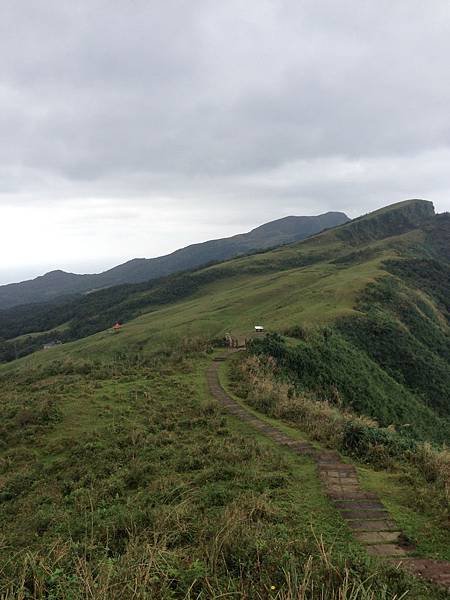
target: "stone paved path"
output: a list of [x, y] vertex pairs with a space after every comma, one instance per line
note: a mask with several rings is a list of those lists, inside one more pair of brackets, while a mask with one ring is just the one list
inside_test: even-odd
[[218, 369], [220, 362], [226, 359], [226, 355], [215, 359], [207, 372], [207, 381], [212, 395], [233, 415], [246, 422], [279, 444], [288, 447], [292, 452], [310, 457], [316, 462], [319, 474], [327, 495], [338, 510], [352, 531], [354, 536], [366, 549], [369, 555], [381, 558], [406, 569], [414, 574], [445, 587], [450, 591], [450, 562], [416, 558], [411, 556], [415, 548], [409, 544], [399, 528], [375, 493], [364, 491], [359, 484], [355, 467], [344, 462], [337, 452], [315, 448], [311, 443], [295, 440], [251, 413], [231, 398], [224, 390], [220, 384], [218, 376]]

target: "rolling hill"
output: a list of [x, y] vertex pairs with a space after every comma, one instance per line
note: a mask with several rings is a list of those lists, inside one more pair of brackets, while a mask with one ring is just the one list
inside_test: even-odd
[[[238, 352], [223, 367], [221, 378], [237, 398], [268, 424], [275, 424], [295, 440], [337, 450], [357, 469], [364, 495], [375, 491], [405, 534], [403, 542], [415, 548], [416, 556], [449, 561], [448, 510], [448, 452], [439, 448], [450, 439], [450, 256], [450, 214], [435, 215], [431, 202], [412, 200], [390, 206], [297, 243], [141, 283], [120, 285], [58, 303], [13, 308], [0, 313], [3, 359], [11, 361], [0, 366], [0, 593], [6, 598], [211, 598], [225, 596], [247, 598], [359, 598], [392, 600], [396, 597], [443, 600], [447, 592], [368, 557], [339, 512], [327, 499], [310, 459], [276, 446], [244, 423], [226, 414], [208, 392], [204, 374], [223, 347], [225, 333], [250, 340], [247, 352]], [[61, 339], [64, 343], [49, 350], [38, 350], [45, 339]], [[253, 337], [254, 324], [264, 324], [267, 336]], [[111, 326], [118, 319], [125, 323], [120, 333], [112, 333]]]
[[134, 259], [99, 274], [80, 275], [57, 270], [28, 281], [0, 286], [0, 310], [22, 304], [46, 302], [62, 296], [86, 293], [95, 290], [125, 283], [135, 283], [157, 278], [176, 272], [196, 268], [207, 263], [224, 260], [254, 251], [290, 243], [303, 239], [324, 229], [336, 226], [349, 220], [343, 212], [329, 212], [318, 216], [289, 216], [260, 226], [247, 233], [191, 245], [165, 256], [149, 259]]
[[[329, 327], [333, 330], [332, 341], [325, 345], [313, 337], [308, 341], [297, 340], [295, 359], [285, 352], [285, 360], [304, 365], [293, 369], [306, 389], [313, 389], [319, 380], [325, 391], [336, 385], [344, 403], [361, 413], [376, 418], [384, 425], [405, 425], [413, 413], [416, 418], [409, 431], [416, 436], [439, 440], [447, 439], [450, 420], [450, 348], [449, 327], [450, 267], [448, 256], [449, 214], [435, 215], [432, 203], [420, 199], [393, 205], [314, 236], [304, 241], [254, 255], [237, 258], [195, 271], [178, 274], [139, 284], [114, 287], [59, 305], [12, 310], [0, 315], [0, 327], [12, 337], [21, 335], [21, 339], [3, 342], [3, 357], [15, 358], [13, 353], [33, 350], [49, 338], [68, 342], [107, 329], [117, 320], [127, 322], [119, 338], [111, 338], [107, 330], [79, 343], [82, 353], [109, 353], [125, 344], [128, 352], [140, 353], [180, 337], [201, 336], [209, 339], [220, 338], [227, 331], [240, 338], [250, 337], [255, 323], [262, 323], [268, 331], [284, 333], [295, 339], [298, 328], [311, 331]], [[78, 352], [76, 344], [60, 351]], [[344, 370], [339, 379], [339, 364]]]

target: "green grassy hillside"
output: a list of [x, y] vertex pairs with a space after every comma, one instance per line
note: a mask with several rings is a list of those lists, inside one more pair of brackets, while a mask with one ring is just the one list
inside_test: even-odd
[[81, 294], [125, 283], [136, 283], [195, 268], [216, 261], [221, 261], [257, 250], [278, 246], [301, 240], [320, 231], [350, 221], [344, 213], [329, 212], [318, 216], [290, 216], [264, 224], [247, 233], [191, 245], [164, 256], [150, 259], [134, 259], [99, 274], [80, 275], [57, 270], [28, 281], [0, 286], [0, 309], [31, 303], [39, 303], [51, 301], [64, 296]]
[[[98, 355], [116, 352], [145, 353], [183, 337], [221, 338], [227, 331], [240, 338], [251, 337], [254, 324], [263, 324], [267, 330], [288, 333], [296, 328], [310, 332], [327, 327], [334, 331], [333, 341], [320, 345], [321, 333], [296, 342], [296, 353], [308, 353], [308, 358], [297, 358], [304, 365], [294, 374], [306, 388], [323, 386], [323, 395], [332, 386], [337, 386], [343, 401], [359, 411], [378, 419], [382, 425], [407, 426], [412, 434], [441, 442], [448, 439], [450, 411], [450, 352], [449, 329], [450, 265], [446, 251], [450, 225], [450, 215], [435, 215], [431, 203], [418, 200], [396, 204], [311, 238], [301, 243], [215, 265], [204, 269], [135, 286], [123, 286], [96, 293], [75, 304], [61, 305], [48, 311], [51, 319], [60, 313], [65, 339], [80, 337], [109, 326], [118, 319], [126, 322], [123, 331], [115, 337], [108, 330], [49, 352], [52, 357], [68, 353]], [[342, 365], [340, 376], [333, 364]], [[39, 352], [32, 360], [41, 360]]]
[[[366, 227], [373, 242], [390, 236], [385, 230], [393, 227], [392, 222], [398, 221], [398, 232], [414, 228], [417, 221], [433, 210], [431, 204], [419, 200], [392, 206], [386, 214], [376, 218], [372, 214], [361, 221], [356, 220], [347, 226], [339, 227], [309, 239], [305, 242], [221, 263], [205, 269], [171, 276], [141, 284], [120, 286], [93, 293], [82, 299], [50, 305], [29, 306], [0, 312], [0, 326], [3, 338], [8, 339], [27, 333], [47, 330], [67, 322], [72, 324], [69, 336], [80, 337], [107, 327], [114, 318], [129, 320], [141, 312], [191, 296], [202, 289], [207, 296], [210, 284], [225, 281], [225, 287], [234, 287], [234, 282], [229, 279], [244, 276], [249, 284], [254, 276], [265, 276], [260, 281], [260, 285], [273, 282], [275, 277], [289, 270], [301, 276], [307, 273], [307, 268], [318, 265], [317, 280], [337, 272], [333, 259], [342, 260], [348, 255], [353, 262], [368, 262], [367, 268], [355, 273], [355, 277], [373, 276], [372, 266], [378, 267], [381, 256], [385, 251], [385, 258], [394, 254], [389, 244], [384, 247], [377, 246], [365, 248], [362, 255], [353, 247], [357, 238]], [[346, 306], [352, 306], [352, 300], [343, 300]], [[340, 238], [352, 237], [351, 243]], [[366, 246], [363, 239], [360, 246]], [[318, 294], [322, 290], [319, 283]], [[366, 278], [359, 287], [364, 286]], [[316, 278], [314, 271], [311, 278]]]
[[[255, 354], [274, 368], [261, 375], [262, 387], [249, 394], [249, 381], [237, 382], [255, 408], [289, 424], [293, 433], [342, 450], [358, 465], [368, 488], [379, 486], [388, 505], [424, 557], [450, 559], [444, 455], [418, 443], [427, 439], [438, 445], [449, 438], [449, 215], [434, 215], [430, 203], [414, 201], [393, 206], [300, 243], [147, 283], [104, 290], [78, 301], [45, 308], [22, 318], [27, 328], [38, 318], [40, 326], [30, 333], [55, 337], [60, 327], [67, 343], [50, 350], [39, 351], [0, 366], [0, 598], [222, 598], [360, 598], [365, 599], [444, 598], [446, 594], [369, 560], [351, 538], [341, 518], [325, 498], [311, 462], [291, 455], [222, 412], [206, 390], [204, 373], [215, 344], [221, 344], [225, 332], [248, 339], [257, 323], [274, 333], [251, 344], [251, 352], [237, 359], [230, 378]], [[26, 334], [17, 325], [17, 315], [3, 322], [16, 336]], [[112, 334], [109, 326], [117, 319], [125, 321], [120, 333]]]
[[[444, 600], [445, 593], [395, 570], [370, 561], [352, 538], [341, 517], [324, 496], [312, 462], [289, 453], [222, 412], [206, 391], [204, 373], [211, 359], [203, 347], [192, 342], [156, 351], [145, 360], [134, 360], [130, 355], [76, 359], [67, 354], [59, 360], [38, 360], [13, 376], [1, 376], [2, 425], [0, 441], [0, 598], [110, 599], [236, 598], [292, 600], [302, 598], [393, 600], [408, 592], [408, 598]], [[437, 542], [424, 553], [441, 559], [446, 557], [445, 542], [428, 514], [424, 518]], [[406, 508], [399, 492], [394, 491], [394, 500], [404, 512]], [[421, 529], [420, 513], [413, 524], [412, 536]], [[401, 493], [409, 488], [403, 482]]]

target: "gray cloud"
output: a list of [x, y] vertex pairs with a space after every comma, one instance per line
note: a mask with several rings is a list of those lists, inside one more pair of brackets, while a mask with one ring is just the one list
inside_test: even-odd
[[[110, 230], [89, 246], [100, 260], [158, 254], [190, 241], [233, 232], [288, 213], [310, 213], [339, 208], [353, 215], [408, 197], [429, 196], [440, 210], [450, 209], [450, 79], [447, 72], [450, 49], [450, 6], [446, 0], [436, 0], [426, 5], [418, 0], [380, 1], [353, 0], [333, 1], [258, 0], [217, 2], [213, 0], [94, 0], [66, 3], [55, 0], [3, 0], [0, 11], [0, 209], [18, 232], [23, 219], [33, 219], [39, 210], [41, 234], [52, 235], [56, 205], [60, 224], [74, 218], [73, 207], [77, 206], [77, 238], [61, 239], [60, 258], [68, 264], [89, 260], [80, 248], [91, 234], [91, 224], [102, 222]], [[117, 233], [113, 222], [121, 222], [120, 253], [113, 241]], [[38, 261], [51, 265], [51, 251], [43, 249]], [[11, 264], [26, 265], [27, 255], [11, 256]], [[30, 227], [29, 240], [34, 256], [39, 253]], [[168, 234], [163, 222], [174, 224]]]

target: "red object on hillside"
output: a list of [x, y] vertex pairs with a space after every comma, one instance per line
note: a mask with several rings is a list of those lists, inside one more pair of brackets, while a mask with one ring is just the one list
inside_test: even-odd
[[119, 322], [116, 322], [114, 326], [113, 325], [113, 330], [116, 331], [117, 331], [121, 330], [122, 326], [123, 325]]

